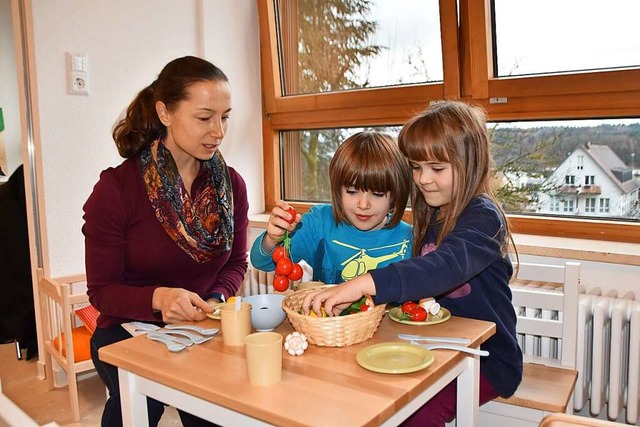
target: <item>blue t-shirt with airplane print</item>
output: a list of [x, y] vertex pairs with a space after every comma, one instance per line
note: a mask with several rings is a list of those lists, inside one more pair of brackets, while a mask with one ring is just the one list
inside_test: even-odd
[[[349, 224], [341, 223], [336, 225], [331, 205], [317, 205], [304, 214], [300, 223], [291, 237], [291, 258], [295, 263], [304, 260], [313, 268], [313, 280], [331, 284], [337, 284], [354, 278], [371, 270], [411, 257], [412, 241], [412, 226], [402, 221], [394, 227], [370, 231], [362, 231]], [[254, 241], [251, 251], [251, 264], [262, 271], [274, 271], [275, 265], [270, 254], [264, 252], [261, 247], [264, 233]]]

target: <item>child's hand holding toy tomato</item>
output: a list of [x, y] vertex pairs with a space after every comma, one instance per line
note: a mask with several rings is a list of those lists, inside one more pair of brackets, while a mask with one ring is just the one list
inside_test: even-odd
[[265, 236], [262, 243], [263, 250], [266, 252], [270, 252], [280, 243], [284, 240], [286, 233], [293, 232], [296, 227], [301, 220], [301, 215], [297, 214], [294, 208], [290, 206], [285, 202], [280, 200], [272, 210], [269, 219]]

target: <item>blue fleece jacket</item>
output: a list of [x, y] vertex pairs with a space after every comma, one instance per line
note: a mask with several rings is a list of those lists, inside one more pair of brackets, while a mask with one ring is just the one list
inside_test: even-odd
[[450, 310], [453, 315], [494, 322], [496, 326], [496, 334], [481, 346], [490, 352], [490, 356], [481, 358], [481, 371], [499, 394], [504, 397], [512, 395], [521, 381], [522, 373], [522, 354], [517, 342], [515, 327], [517, 318], [511, 301], [511, 292], [508, 284], [513, 272], [511, 262], [500, 250], [505, 234], [504, 218], [491, 200], [485, 197], [477, 197], [472, 201], [459, 218], [453, 231], [443, 239], [439, 247], [434, 247], [439, 228], [437, 224], [430, 226], [422, 245], [421, 256], [390, 265], [370, 272], [375, 282], [376, 294], [374, 299], [377, 304], [395, 301], [417, 300], [427, 297], [434, 297], [444, 307]]

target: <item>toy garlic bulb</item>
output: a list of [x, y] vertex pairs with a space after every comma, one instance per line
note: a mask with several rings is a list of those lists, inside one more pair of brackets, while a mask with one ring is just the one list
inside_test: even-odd
[[307, 339], [305, 335], [298, 332], [294, 332], [287, 335], [285, 339], [284, 348], [290, 355], [294, 356], [298, 356], [303, 354], [308, 347], [308, 343]]
[[439, 303], [435, 302], [435, 299], [431, 297], [427, 297], [429, 298], [424, 298], [420, 300], [419, 305], [425, 309], [430, 315], [436, 315], [439, 313], [440, 309], [441, 308]]

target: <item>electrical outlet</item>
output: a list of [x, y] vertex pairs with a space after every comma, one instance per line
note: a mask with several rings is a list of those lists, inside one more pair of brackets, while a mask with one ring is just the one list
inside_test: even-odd
[[89, 95], [89, 77], [88, 56], [80, 53], [67, 53], [67, 85], [69, 94], [78, 95]]

